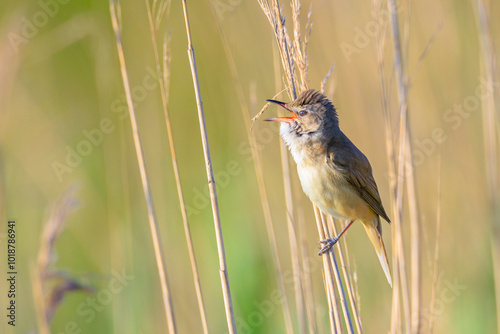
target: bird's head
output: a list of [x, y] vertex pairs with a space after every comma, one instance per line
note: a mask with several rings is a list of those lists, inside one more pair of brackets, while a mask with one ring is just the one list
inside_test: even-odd
[[286, 103], [274, 100], [266, 100], [269, 102], [277, 104], [284, 108], [292, 114], [291, 116], [271, 118], [265, 121], [277, 121], [282, 123], [281, 128], [281, 133], [287, 142], [294, 141], [300, 137], [300, 141], [313, 141], [318, 140], [323, 141], [328, 139], [338, 126], [338, 117], [335, 108], [329, 99], [321, 93], [313, 89], [302, 92], [296, 100]]

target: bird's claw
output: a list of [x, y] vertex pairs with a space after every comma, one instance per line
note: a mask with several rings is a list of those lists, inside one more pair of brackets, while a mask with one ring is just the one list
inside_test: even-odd
[[329, 238], [322, 240], [321, 239], [318, 243], [320, 244], [325, 243], [325, 244], [320, 250], [318, 253], [318, 255], [322, 255], [323, 254], [329, 250], [337, 243], [338, 239], [335, 237], [331, 238]]

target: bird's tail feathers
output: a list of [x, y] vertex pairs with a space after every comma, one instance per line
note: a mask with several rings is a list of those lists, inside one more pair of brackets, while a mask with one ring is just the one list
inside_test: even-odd
[[380, 225], [380, 220], [378, 216], [369, 222], [362, 221], [364, 227], [367, 233], [369, 238], [373, 245], [375, 249], [381, 265], [383, 270], [390, 285], [392, 288], [392, 282], [389, 263], [388, 260], [384, 244], [382, 237], [382, 229]]

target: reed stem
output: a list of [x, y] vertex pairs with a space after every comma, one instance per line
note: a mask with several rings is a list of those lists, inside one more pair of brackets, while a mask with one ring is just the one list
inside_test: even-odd
[[140, 135], [135, 114], [135, 109], [124, 56], [121, 37], [121, 18], [120, 5], [118, 0], [110, 0], [110, 12], [115, 35], [120, 67], [126, 98], [132, 130], [132, 134], [138, 163], [143, 190], [147, 205], [148, 217], [153, 243], [157, 267], [159, 275], [162, 292], [162, 296], [169, 333], [176, 334], [176, 326], [166, 268], [159, 231], [158, 224], [149, 182]]
[[200, 91], [194, 51], [192, 41], [186, 0], [182, 0], [188, 43], [188, 53], [196, 99], [201, 136], [206, 168], [209, 189], [211, 201], [216, 237], [219, 260], [219, 269], [226, 316], [227, 323], [230, 334], [236, 333], [236, 325], [234, 315], [228, 276], [223, 237], [215, 183], [210, 153], [204, 113]]

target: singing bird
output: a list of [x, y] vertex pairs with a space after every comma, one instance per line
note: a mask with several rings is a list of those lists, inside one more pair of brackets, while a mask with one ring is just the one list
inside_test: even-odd
[[392, 281], [386, 252], [382, 237], [382, 229], [380, 217], [390, 223], [381, 201], [377, 186], [373, 177], [371, 165], [365, 156], [340, 129], [338, 115], [335, 108], [329, 99], [318, 91], [311, 89], [301, 93], [296, 100], [286, 103], [274, 100], [266, 101], [277, 104], [289, 111], [291, 116], [266, 119], [266, 121], [276, 121], [281, 122], [280, 133], [291, 153], [297, 165], [298, 173], [302, 187], [307, 196], [325, 213], [349, 222], [341, 232], [334, 238], [322, 240], [319, 243], [326, 243], [320, 251], [319, 256], [329, 250], [356, 220], [361, 221], [375, 249], [382, 267], [389, 283], [392, 288]]

